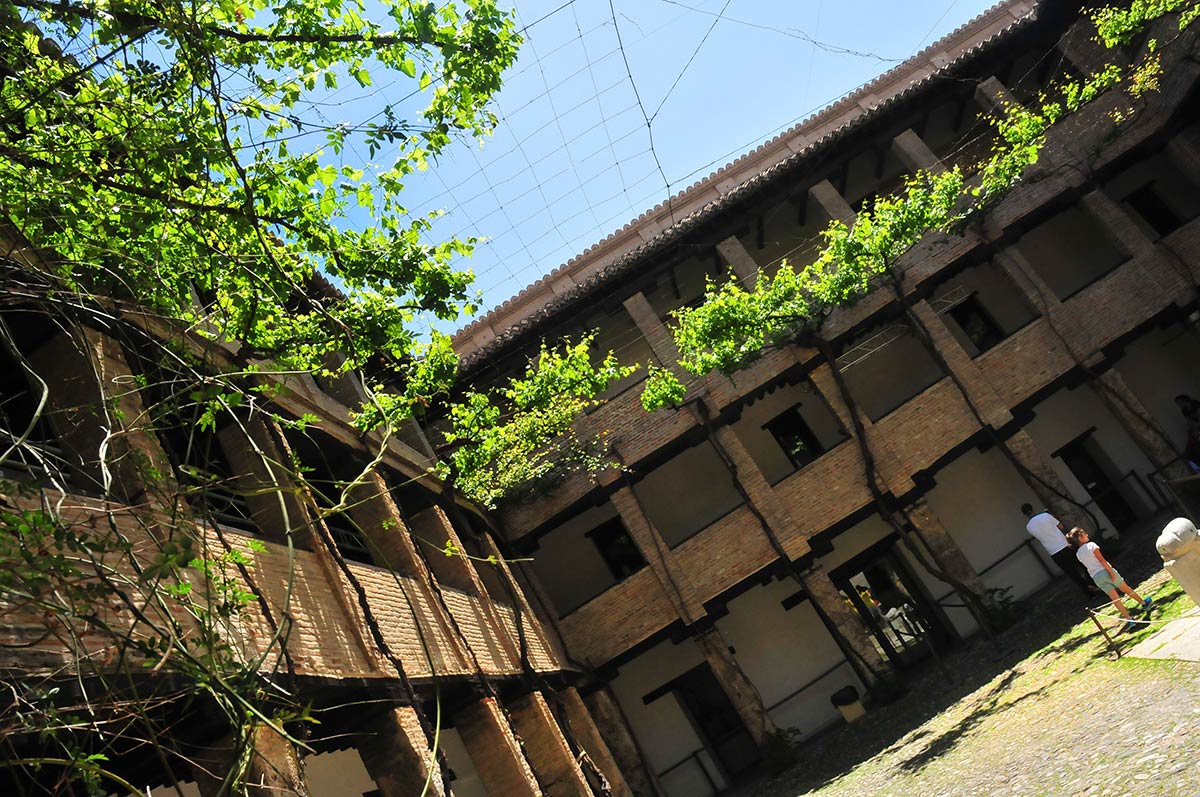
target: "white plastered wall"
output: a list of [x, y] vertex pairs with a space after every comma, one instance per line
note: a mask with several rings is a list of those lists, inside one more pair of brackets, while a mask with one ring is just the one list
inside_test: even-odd
[[311, 797], [355, 797], [376, 790], [377, 786], [368, 773], [357, 751], [353, 749], [346, 749], [322, 754], [306, 756], [304, 760], [305, 778]]
[[611, 502], [582, 512], [539, 539], [538, 548], [533, 554], [532, 569], [560, 615], [567, 613], [612, 586], [616, 582], [592, 540], [585, 536], [588, 532], [618, 515]]
[[809, 383], [806, 381], [795, 385], [783, 385], [745, 407], [740, 418], [731, 427], [769, 482], [775, 483], [796, 470], [773, 435], [762, 426], [797, 404], [802, 404], [801, 415], [813, 433], [827, 450], [846, 438], [836, 417]]
[[847, 685], [863, 688], [837, 644], [818, 616], [810, 601], [805, 600], [788, 610], [783, 609], [782, 602], [802, 588], [791, 577], [753, 588], [728, 603], [728, 614], [716, 623], [723, 637], [735, 651], [736, 660], [759, 691], [770, 716], [777, 726], [797, 728], [807, 736], [840, 719], [840, 714], [828, 700], [832, 693]]
[[668, 545], [674, 547], [741, 504], [742, 499], [733, 483], [733, 476], [711, 443], [705, 442], [686, 450], [648, 474], [634, 486], [633, 490], [647, 515]]
[[[611, 683], [611, 687], [643, 752], [646, 765], [656, 773], [661, 774], [703, 747], [702, 741], [673, 693], [662, 695], [648, 704], [643, 701], [644, 696], [704, 662], [703, 656], [695, 645], [688, 640], [678, 645], [666, 640], [627, 664], [622, 665], [618, 675]], [[710, 778], [720, 786], [723, 782], [713, 761], [706, 752], [700, 752], [700, 762], [693, 760], [672, 770], [663, 783], [670, 797], [702, 797], [713, 792], [699, 766], [704, 766]]]
[[[981, 572], [994, 565], [982, 578], [987, 586], [995, 588], [1010, 588], [1012, 598], [1022, 598], [1042, 587], [1058, 574], [1057, 568], [1038, 544], [1028, 545], [1032, 540], [1025, 530], [1026, 519], [1019, 508], [1024, 503], [1038, 504], [1036, 496], [1004, 456], [994, 447], [982, 453], [974, 448], [937, 473], [935, 487], [925, 495], [928, 503], [976, 571]], [[963, 610], [948, 610], [948, 615], [961, 633], [967, 633], [976, 626]], [[949, 588], [936, 582], [930, 586], [936, 596], [946, 592]]]
[[454, 775], [454, 779], [450, 783], [452, 797], [489, 797], [479, 776], [478, 772], [455, 728], [443, 728], [439, 735], [439, 741], [447, 762]]
[[1200, 399], [1200, 337], [1179, 323], [1166, 328], [1155, 328], [1129, 345], [1115, 367], [1118, 372], [1176, 446], [1182, 448], [1186, 437], [1186, 422], [1173, 401], [1181, 392]]
[[[1119, 474], [1125, 474], [1132, 470], [1144, 477], [1153, 470], [1153, 466], [1090, 386], [1081, 385], [1073, 389], [1060, 390], [1036, 406], [1034, 419], [1026, 426], [1026, 430], [1044, 454], [1048, 456], [1095, 426], [1093, 438], [1110, 460]], [[1085, 503], [1090, 499], [1084, 487], [1059, 457], [1051, 457], [1051, 463], [1076, 500]], [[1137, 488], [1127, 483], [1121, 493], [1135, 510], [1146, 511], [1150, 508], [1146, 496]], [[1113, 524], [1095, 505], [1090, 508], [1111, 533], [1115, 529]]]

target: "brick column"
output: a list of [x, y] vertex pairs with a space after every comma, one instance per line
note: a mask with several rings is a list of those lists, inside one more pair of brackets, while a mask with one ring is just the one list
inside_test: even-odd
[[410, 797], [421, 794], [428, 778], [428, 797], [445, 797], [440, 770], [435, 753], [430, 749], [415, 709], [407, 706], [387, 710], [384, 714], [364, 720], [365, 737], [358, 742], [357, 750], [370, 776], [375, 782], [381, 797]]
[[[464, 544], [444, 510], [438, 505], [419, 512], [409, 519], [409, 526], [417, 536], [432, 544], [425, 552], [431, 569], [439, 582], [477, 596], [486, 624], [499, 648], [495, 653], [504, 657], [514, 666], [519, 666], [520, 656], [517, 643], [510, 634], [495, 608], [494, 603], [472, 561], [466, 556]], [[459, 554], [450, 556], [428, 549], [434, 546], [441, 549], [449, 542]], [[418, 541], [418, 545], [426, 544]]]
[[938, 173], [945, 170], [945, 166], [913, 129], [909, 128], [893, 138], [892, 147], [893, 151], [910, 172], [915, 173], [922, 170], [933, 173]]
[[1149, 412], [1116, 369], [1110, 368], [1098, 377], [1103, 386], [1097, 393], [1113, 412], [1122, 426], [1155, 467], [1162, 470], [1165, 478], [1182, 478], [1189, 475], [1189, 469], [1179, 460], [1179, 455], [1170, 444], [1167, 437]]
[[565, 719], [576, 740], [596, 768], [602, 773], [608, 784], [612, 797], [633, 797], [633, 793], [624, 775], [577, 690], [572, 686], [557, 692], [565, 713]]
[[927, 502], [922, 498], [906, 510], [908, 518], [928, 548], [934, 560], [941, 570], [982, 597], [986, 596], [987, 586], [961, 550]]
[[314, 530], [307, 509], [299, 497], [285, 463], [292, 462], [287, 452], [281, 447], [280, 438], [259, 412], [226, 426], [217, 433], [219, 443], [236, 476], [236, 487], [243, 495], [262, 536], [281, 543], [290, 534], [296, 547], [314, 551]]
[[1006, 113], [1005, 109], [1020, 104], [1016, 98], [994, 75], [977, 84], [974, 96], [976, 103], [982, 108], [985, 113], [1002, 116]]
[[[175, 484], [169, 462], [153, 432], [148, 431], [151, 423], [120, 345], [113, 339], [97, 331], [84, 328], [78, 338], [65, 332], [56, 334], [28, 355], [31, 367], [49, 386], [45, 416], [67, 454], [68, 464], [82, 479], [75, 479], [79, 486], [93, 490], [103, 483], [102, 465], [109, 468], [113, 496], [133, 504], [143, 503], [142, 492], [166, 493], [160, 497], [167, 501], [174, 500]], [[146, 479], [146, 467], [165, 475], [161, 482]], [[99, 417], [107, 405], [111, 408], [108, 421], [102, 422]], [[115, 424], [111, 438], [104, 427]]]
[[995, 428], [1000, 428], [1012, 420], [1011, 414], [981, 370], [949, 330], [942, 316], [935, 312], [926, 300], [921, 300], [914, 305], [914, 313], [929, 332], [935, 348], [946, 362], [954, 376], [963, 384], [966, 394], [986, 423]]
[[882, 674], [890, 671], [890, 667], [872, 642], [870, 631], [853, 606], [844, 598], [823, 567], [815, 566], [802, 575], [803, 587], [817, 610], [837, 631], [839, 647], [847, 644], [852, 650], [842, 650], [856, 673], [870, 685], [871, 675], [865, 671], [864, 664], [877, 673]]
[[510, 717], [515, 731], [523, 741], [525, 754], [543, 789], [545, 797], [591, 797], [593, 792], [579, 763], [574, 756], [544, 696], [539, 692], [533, 692], [513, 700], [508, 706]]
[[768, 482], [734, 430], [728, 426], [721, 426], [713, 430], [714, 441], [722, 449], [732, 462], [735, 469], [733, 475], [749, 499], [749, 503], [763, 515], [774, 534], [786, 550], [789, 558], [794, 560], [810, 552], [807, 537], [796, 521], [791, 517], [782, 501]]
[[[260, 725], [251, 731], [247, 744], [254, 749], [245, 773], [245, 793], [250, 797], [308, 797], [309, 793], [304, 778], [303, 767], [296, 749], [289, 741], [268, 726]], [[237, 764], [238, 752], [233, 735], [228, 735], [191, 757], [193, 774], [202, 797], [224, 797], [232, 792], [224, 787], [224, 778]]]
[[760, 268], [757, 263], [736, 236], [730, 236], [719, 243], [716, 248], [720, 254], [732, 268], [745, 287], [753, 288], [758, 280]]
[[760, 693], [741, 668], [731, 652], [727, 643], [717, 629], [713, 627], [696, 634], [693, 638], [709, 665], [716, 679], [740, 717], [746, 729], [757, 745], [762, 746], [770, 733], [777, 729], [768, 716]]
[[1101, 190], [1094, 190], [1083, 196], [1080, 204], [1086, 212], [1095, 218], [1126, 252], [1135, 257], [1155, 252], [1155, 243], [1142, 230], [1123, 207]]
[[[875, 459], [878, 480], [883, 491], [903, 495], [914, 486], [909, 474], [905, 473], [886, 441], [880, 440], [867, 416], [860, 410], [859, 415], [867, 440]], [[810, 378], [814, 387], [838, 417], [842, 426], [852, 438], [856, 435], [848, 406], [843, 400], [829, 365], [823, 363], [811, 372]], [[865, 474], [856, 474], [856, 476], [865, 478]]]
[[623, 712], [608, 688], [606, 686], [587, 694], [583, 699], [590, 715], [625, 779], [634, 797], [660, 797], [664, 792], [654, 772], [646, 765], [640, 749], [629, 728]]
[[1180, 131], [1166, 146], [1164, 152], [1171, 166], [1181, 173], [1195, 186], [1200, 186], [1200, 128], [1194, 127]]
[[672, 335], [655, 312], [643, 293], [639, 292], [623, 301], [624, 307], [660, 362], [665, 367], [670, 368], [683, 378], [684, 375], [677, 365], [679, 354]]
[[1062, 304], [1054, 292], [1041, 277], [1033, 266], [1027, 262], [1017, 249], [1011, 248], [995, 254], [994, 260], [1010, 277], [1019, 290], [1026, 296], [1036, 313], [1055, 313], [1061, 310]]
[[1049, 457], [1040, 449], [1024, 429], [1020, 429], [1005, 441], [1008, 448], [1014, 456], [1025, 468], [1038, 476], [1040, 480], [1034, 480], [1030, 486], [1046, 508], [1069, 528], [1080, 525], [1094, 534], [1097, 530], [1092, 528], [1085, 513], [1047, 488], [1046, 483], [1063, 495], [1072, 495], [1054, 469]]
[[539, 797], [542, 791], [505, 715], [494, 697], [480, 698], [457, 712], [454, 718], [455, 727], [490, 797]]
[[852, 226], [856, 217], [855, 212], [837, 189], [826, 179], [815, 184], [809, 188], [809, 194], [821, 207], [830, 220], [839, 220], [848, 226]]
[[610, 499], [620, 516], [623, 524], [675, 608], [678, 616], [685, 625], [690, 625], [703, 617], [706, 613], [685, 576], [677, 571], [671, 552], [646, 514], [632, 489], [628, 487], [623, 487], [612, 494]]

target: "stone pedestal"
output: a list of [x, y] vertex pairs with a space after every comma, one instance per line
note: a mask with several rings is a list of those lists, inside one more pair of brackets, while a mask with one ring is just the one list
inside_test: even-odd
[[1166, 569], [1195, 603], [1200, 604], [1200, 537], [1194, 524], [1186, 518], [1176, 518], [1167, 524], [1156, 543], [1156, 547], [1163, 560]]

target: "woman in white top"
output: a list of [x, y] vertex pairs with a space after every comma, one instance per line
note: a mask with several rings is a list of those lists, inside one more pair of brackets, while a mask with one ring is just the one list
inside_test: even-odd
[[1137, 608], [1148, 611], [1153, 603], [1151, 598], [1143, 598], [1126, 583], [1121, 575], [1107, 562], [1096, 543], [1089, 541], [1088, 534], [1083, 528], [1075, 527], [1067, 535], [1068, 541], [1076, 547], [1076, 556], [1086, 569], [1098, 588], [1108, 595], [1126, 621], [1123, 631], [1137, 630], [1138, 624], [1133, 621], [1125, 604], [1118, 594], [1118, 590], [1138, 601]]

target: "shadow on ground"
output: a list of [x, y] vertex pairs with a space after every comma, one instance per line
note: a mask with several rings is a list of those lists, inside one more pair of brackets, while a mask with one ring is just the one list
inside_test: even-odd
[[[1062, 577], [1023, 602], [1025, 616], [991, 642], [977, 635], [943, 658], [942, 668], [931, 661], [902, 675], [909, 692], [891, 705], [872, 707], [864, 721], [835, 727], [802, 745], [795, 765], [775, 781], [761, 785], [755, 794], [775, 794], [771, 784], [786, 785], [788, 795], [801, 795], [836, 781], [862, 763], [880, 754], [919, 744], [921, 748], [900, 763], [903, 770], [916, 773], [949, 752], [980, 723], [1040, 694], [1052, 683], [1020, 696], [1008, 693], [1019, 673], [1016, 666], [1033, 655], [1061, 655], [1090, 647], [1094, 656], [1067, 674], [1074, 675], [1111, 654], [1107, 644], [1097, 629], [1067, 634], [1088, 617], [1086, 608], [1072, 584]], [[1153, 543], [1165, 519], [1155, 518], [1138, 530], [1123, 535], [1121, 552], [1112, 556], [1113, 563], [1133, 585], [1139, 584], [1163, 567]], [[977, 702], [968, 715], [948, 730], [935, 734], [921, 726], [998, 677], [1002, 678], [986, 692], [973, 698]], [[1155, 596], [1157, 603], [1165, 609], [1183, 593], [1175, 591]]]

